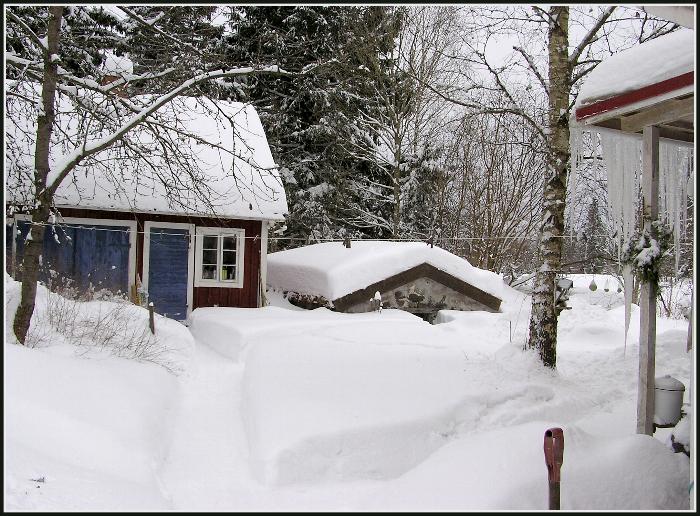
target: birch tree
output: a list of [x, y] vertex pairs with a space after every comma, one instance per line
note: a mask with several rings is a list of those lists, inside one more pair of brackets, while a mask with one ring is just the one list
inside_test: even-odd
[[[12, 7], [6, 9], [8, 37], [6, 41], [6, 76], [9, 80], [7, 117], [20, 117], [31, 111], [36, 116], [32, 167], [23, 167], [21, 163], [9, 163], [20, 174], [27, 174], [32, 184], [31, 214], [32, 226], [22, 261], [21, 299], [13, 324], [13, 331], [19, 342], [24, 344], [34, 309], [40, 260], [46, 223], [50, 220], [56, 191], [79, 165], [97, 157], [99, 153], [124, 141], [134, 128], [147, 125], [157, 129], [167, 129], [168, 121], [158, 120], [158, 111], [200, 84], [224, 78], [244, 77], [254, 74], [285, 74], [275, 65], [253, 65], [227, 69], [214, 67], [216, 60], [200, 58], [198, 68], [185, 74], [182, 67], [171, 61], [137, 74], [128, 74], [108, 84], [100, 85], [99, 55], [101, 50], [118, 48], [130, 26], [121, 24], [117, 18], [108, 16], [101, 8], [51, 6], [30, 8]], [[51, 156], [53, 142], [63, 137], [57, 122], [56, 104], [58, 94], [70, 95], [92, 131], [84, 132], [82, 141], [65, 142], [70, 151], [62, 156]], [[191, 44], [170, 36], [158, 26], [159, 17], [146, 20], [126, 7], [123, 12], [131, 27], [140, 27], [158, 41], [169, 41], [170, 47], [194, 49]], [[117, 97], [113, 94], [128, 83], [139, 84], [142, 91], [148, 91], [148, 84], [160, 80], [160, 91], [141, 104]], [[8, 135], [8, 149], [19, 149], [21, 142], [11, 140], [21, 134]], [[92, 101], [96, 94], [108, 102], [98, 107]], [[138, 147], [125, 145], [124, 149], [138, 154]], [[28, 111], [8, 109], [23, 104]], [[39, 98], [28, 95], [28, 91], [40, 92]], [[115, 111], [109, 112], [107, 104], [116, 104]], [[90, 32], [101, 36], [90, 42]], [[163, 79], [179, 76], [180, 78], [169, 83]]]
[[[543, 199], [540, 225], [539, 262], [535, 275], [528, 343], [529, 347], [537, 350], [543, 363], [550, 368], [556, 368], [557, 314], [555, 308], [556, 277], [561, 267], [569, 160], [569, 119], [579, 84], [604, 57], [650, 38], [659, 36], [677, 28], [674, 24], [654, 21], [632, 9], [601, 6], [552, 6], [548, 8], [505, 6], [465, 9], [463, 39], [467, 51], [456, 58], [469, 63], [472, 74], [480, 70], [487, 80], [481, 81], [467, 78], [467, 93], [475, 89], [500, 92], [504, 101], [497, 104], [483, 105], [457, 90], [441, 94], [462, 105], [481, 113], [511, 113], [523, 117], [539, 135], [546, 149], [547, 165], [543, 180]], [[491, 54], [494, 41], [501, 41], [514, 41], [512, 51], [497, 64]]]

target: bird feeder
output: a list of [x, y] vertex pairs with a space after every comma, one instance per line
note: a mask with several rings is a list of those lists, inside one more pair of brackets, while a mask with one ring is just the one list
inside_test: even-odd
[[657, 427], [670, 427], [675, 425], [681, 418], [681, 410], [685, 388], [683, 383], [669, 375], [655, 378], [654, 422]]

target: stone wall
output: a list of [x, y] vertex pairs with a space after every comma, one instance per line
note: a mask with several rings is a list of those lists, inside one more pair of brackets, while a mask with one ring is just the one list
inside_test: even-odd
[[[468, 311], [479, 310], [493, 312], [490, 308], [430, 278], [422, 277], [386, 292], [380, 292], [384, 308], [393, 308], [400, 309], [417, 314], [436, 314], [438, 310], [446, 309]], [[368, 299], [348, 307], [345, 311], [349, 313], [358, 313], [372, 311], [373, 307], [369, 297]]]

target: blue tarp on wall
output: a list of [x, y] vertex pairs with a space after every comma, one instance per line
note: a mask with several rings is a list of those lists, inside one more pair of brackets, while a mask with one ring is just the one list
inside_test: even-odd
[[[75, 287], [80, 292], [85, 292], [91, 285], [95, 290], [106, 289], [114, 293], [128, 294], [129, 288], [128, 268], [130, 247], [128, 226], [102, 226], [83, 224], [62, 224], [45, 228], [45, 232], [39, 280], [45, 283], [50, 281], [54, 285]], [[29, 221], [17, 221], [16, 247], [17, 245], [16, 264], [21, 264], [24, 248], [24, 243], [30, 227]]]

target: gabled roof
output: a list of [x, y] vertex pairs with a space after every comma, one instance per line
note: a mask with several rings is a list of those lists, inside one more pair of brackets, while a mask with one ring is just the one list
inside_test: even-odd
[[[448, 281], [472, 298], [470, 293], [480, 296], [491, 306], [502, 298], [503, 282], [500, 276], [492, 272], [474, 267], [466, 260], [438, 247], [431, 247], [421, 242], [353, 241], [349, 249], [339, 242], [326, 242], [274, 253], [268, 255], [267, 285], [277, 291], [287, 291], [322, 297], [335, 303], [350, 294], [373, 288], [377, 283], [385, 282], [385, 287], [400, 279], [402, 274], [411, 276], [417, 271], [429, 271], [435, 279], [444, 283], [446, 277], [454, 278]], [[374, 289], [367, 298], [371, 297], [377, 289]]]
[[650, 120], [661, 127], [661, 136], [681, 140], [692, 141], [694, 128], [694, 78], [695, 32], [686, 28], [674, 32], [634, 47], [605, 59], [590, 74], [581, 87], [575, 106], [576, 121], [588, 125], [598, 125], [629, 132], [639, 132]]
[[[181, 97], [159, 109], [158, 114], [168, 120], [167, 129], [154, 125], [148, 129], [138, 126], [127, 135], [132, 147], [131, 154], [139, 153], [144, 157], [135, 161], [125, 158], [125, 148], [118, 143], [81, 163], [60, 186], [55, 195], [55, 204], [60, 207], [75, 207], [108, 210], [172, 214], [183, 214], [237, 218], [282, 220], [288, 211], [285, 193], [260, 120], [254, 107], [246, 104], [211, 100], [201, 97]], [[6, 136], [17, 139], [19, 152], [6, 153], [6, 202], [22, 205], [31, 197], [36, 124], [35, 112], [23, 117], [8, 118], [6, 111]], [[55, 131], [51, 152], [52, 171], [69, 154], [83, 144], [86, 120], [77, 117], [74, 104], [67, 95], [59, 94], [57, 104], [59, 131]], [[126, 120], [132, 113], [127, 110], [115, 110], [114, 100], [87, 92], [85, 98], [106, 110], [112, 109], [115, 120]], [[153, 135], [159, 130], [166, 134], [173, 146], [162, 145]], [[148, 103], [153, 97], [140, 96], [129, 99], [133, 104]], [[87, 143], [98, 139], [106, 133], [97, 132], [88, 138]], [[190, 157], [178, 162], [176, 155], [184, 150]]]
[[416, 266], [386, 278], [361, 289], [334, 300], [333, 305], [341, 311], [372, 298], [376, 292], [386, 292], [415, 281], [420, 278], [429, 278], [444, 285], [461, 294], [481, 304], [485, 310], [496, 312], [500, 309], [501, 299], [482, 290], [428, 263], [423, 263]]

